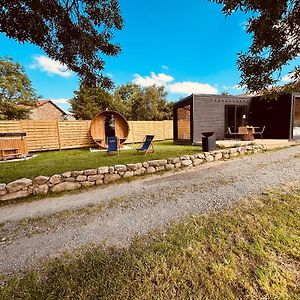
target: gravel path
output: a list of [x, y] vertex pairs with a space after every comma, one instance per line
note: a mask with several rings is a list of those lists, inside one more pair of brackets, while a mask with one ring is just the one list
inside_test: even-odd
[[[77, 195], [70, 195], [58, 198], [50, 198], [28, 203], [19, 204], [0, 208], [0, 222], [5, 223], [0, 230], [0, 273], [6, 274], [32, 267], [37, 266], [39, 261], [46, 258], [59, 256], [66, 251], [71, 251], [81, 246], [92, 243], [100, 243], [122, 247], [129, 245], [134, 237], [145, 234], [151, 229], [158, 228], [177, 220], [192, 213], [200, 213], [218, 210], [235, 202], [242, 198], [248, 197], [261, 192], [267, 188], [294, 181], [300, 184], [300, 158], [295, 156], [300, 152], [300, 145], [278, 151], [262, 153], [217, 163], [207, 164], [191, 169], [135, 181], [113, 185], [88, 191]], [[105, 209], [86, 214], [83, 210], [72, 217], [63, 217], [58, 213], [65, 210], [75, 209], [103, 203]], [[39, 221], [40, 230], [31, 231], [30, 221], [27, 228], [21, 230], [18, 226], [23, 218], [42, 217]]]

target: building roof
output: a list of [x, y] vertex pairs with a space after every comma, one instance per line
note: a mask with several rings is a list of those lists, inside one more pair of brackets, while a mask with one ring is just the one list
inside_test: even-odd
[[48, 99], [44, 99], [46, 100], [38, 100], [37, 102], [39, 107], [40, 106], [41, 106], [47, 103], [50, 103], [63, 113], [65, 115], [66, 115], [68, 114], [59, 107], [52, 101]]

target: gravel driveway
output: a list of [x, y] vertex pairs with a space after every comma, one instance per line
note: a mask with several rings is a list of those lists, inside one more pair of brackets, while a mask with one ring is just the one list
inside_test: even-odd
[[[260, 193], [267, 188], [290, 182], [300, 183], [300, 157], [295, 155], [300, 153], [300, 145], [278, 151], [262, 153], [217, 163], [203, 165], [195, 168], [162, 175], [155, 175], [150, 178], [137, 180], [132, 182], [126, 182], [92, 190], [75, 195], [69, 195], [58, 198], [49, 198], [33, 202], [9, 206], [0, 208], [0, 223], [4, 223], [0, 229], [0, 273], [7, 274], [39, 265], [38, 262], [46, 258], [60, 256], [66, 251], [71, 251], [81, 246], [92, 243], [111, 245], [122, 247], [129, 245], [134, 237], [145, 234], [152, 229], [161, 227], [192, 213], [200, 213], [219, 210], [243, 198]], [[74, 214], [64, 212], [75, 209]], [[24, 218], [36, 218], [40, 219], [29, 220]]]

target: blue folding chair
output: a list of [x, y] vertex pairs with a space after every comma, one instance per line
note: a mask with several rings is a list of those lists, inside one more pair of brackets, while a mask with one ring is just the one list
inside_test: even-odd
[[117, 137], [115, 136], [111, 136], [113, 137], [108, 137], [107, 140], [107, 155], [114, 152], [117, 152], [119, 156], [120, 149], [119, 145], [119, 141]]
[[140, 151], [145, 152], [145, 156], [148, 153], [154, 153], [154, 148], [153, 143], [154, 135], [146, 135], [144, 139], [140, 148], [136, 149], [138, 153]]

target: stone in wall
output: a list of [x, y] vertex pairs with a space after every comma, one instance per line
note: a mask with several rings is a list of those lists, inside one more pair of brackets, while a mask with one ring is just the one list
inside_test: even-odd
[[36, 195], [45, 195], [47, 194], [49, 190], [49, 186], [46, 184], [42, 184], [40, 185], [33, 185], [33, 194]]
[[104, 175], [100, 174], [102, 175], [91, 175], [87, 177], [87, 180], [90, 182], [99, 180], [103, 179]]
[[91, 175], [96, 175], [97, 173], [97, 169], [89, 169], [84, 171], [84, 175], [88, 176]]
[[18, 198], [26, 197], [30, 195], [29, 191], [26, 189], [22, 190], [21, 190], [13, 192], [8, 193], [2, 196], [0, 196], [0, 200], [3, 201], [10, 200]]
[[155, 169], [157, 172], [164, 171], [165, 170], [165, 166], [161, 165], [163, 166], [159, 166], [155, 167]]
[[142, 166], [147, 169], [149, 167], [149, 163], [148, 162], [144, 162], [143, 161]]
[[8, 192], [6, 188], [6, 184], [4, 183], [0, 183], [0, 196], [3, 195], [4, 195]]
[[87, 176], [83, 175], [79, 175], [76, 177], [76, 181], [79, 182], [83, 182], [87, 180]]
[[181, 163], [183, 167], [187, 167], [192, 165], [193, 164], [192, 160], [183, 160]]
[[214, 157], [211, 155], [207, 155], [206, 158], [205, 158], [207, 162], [213, 162], [214, 161]]
[[134, 176], [137, 175], [143, 175], [146, 171], [147, 170], [143, 167], [141, 168], [140, 168], [135, 171], [134, 172]]
[[103, 167], [99, 167], [97, 170], [97, 172], [100, 176], [100, 174], [105, 174], [109, 172], [109, 171], [107, 166]]
[[148, 161], [149, 166], [152, 167], [150, 166], [154, 167], [163, 166], [167, 164], [167, 160], [163, 159], [161, 160], [154, 160]]
[[121, 177], [120, 175], [115, 173], [113, 174], [107, 173], [106, 175], [105, 173], [104, 179], [104, 183], [107, 184], [107, 183], [119, 180]]
[[72, 171], [72, 177], [76, 177], [75, 178], [79, 175], [82, 175], [83, 173], [83, 171]]
[[196, 166], [197, 166], [203, 163], [205, 161], [202, 159], [196, 158], [198, 159], [194, 159], [193, 161], [193, 165]]
[[95, 185], [95, 184], [94, 180], [93, 182], [89, 181], [84, 181], [86, 182], [82, 182], [81, 185], [83, 187], [90, 187]]
[[169, 171], [169, 170], [173, 170], [175, 168], [174, 164], [168, 163], [165, 167], [165, 169]]
[[214, 155], [214, 160], [217, 161], [221, 160], [223, 156], [221, 152], [219, 152]]
[[63, 181], [63, 179], [61, 175], [57, 174], [56, 174], [52, 176], [51, 176], [49, 180], [50, 183], [54, 185], [59, 183]]
[[61, 175], [65, 178], [70, 178], [72, 176], [72, 172], [70, 171], [69, 172], [65, 172]]
[[146, 173], [151, 174], [156, 172], [155, 168], [153, 166], [149, 166], [146, 170]]
[[55, 185], [51, 188], [52, 193], [53, 192], [59, 192], [73, 190], [80, 188], [81, 186], [79, 182], [62, 182]]
[[137, 170], [138, 168], [137, 164], [128, 164], [126, 165], [128, 170], [133, 171]]
[[132, 171], [127, 171], [123, 174], [123, 178], [127, 178], [132, 177], [134, 176], [134, 172]]
[[49, 177], [45, 176], [39, 176], [33, 179], [33, 184], [40, 185], [42, 185], [46, 183], [49, 179]]
[[115, 170], [116, 169], [112, 166], [108, 167], [108, 172], [111, 174], [113, 174]]
[[26, 178], [22, 178], [15, 181], [11, 182], [6, 185], [6, 188], [10, 194], [11, 193], [16, 192], [25, 188], [31, 185], [32, 184], [32, 180]]

